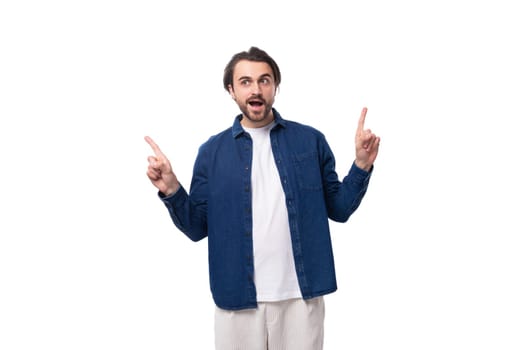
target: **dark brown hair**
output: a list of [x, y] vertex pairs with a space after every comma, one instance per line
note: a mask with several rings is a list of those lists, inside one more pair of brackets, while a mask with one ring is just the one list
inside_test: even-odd
[[260, 62], [264, 62], [268, 64], [271, 68], [273, 72], [276, 87], [278, 87], [281, 81], [281, 76], [279, 68], [276, 62], [264, 51], [256, 47], [252, 47], [247, 51], [239, 52], [233, 56], [227, 65], [224, 70], [223, 83], [225, 90], [229, 91], [228, 87], [231, 85], [233, 86], [233, 73], [235, 66], [238, 62], [242, 60], [246, 60]]

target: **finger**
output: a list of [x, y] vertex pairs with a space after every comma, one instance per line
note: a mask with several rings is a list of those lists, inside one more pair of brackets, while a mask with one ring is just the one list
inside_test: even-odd
[[165, 158], [164, 154], [163, 153], [160, 149], [158, 145], [148, 136], [145, 136], [145, 140], [151, 147], [157, 157], [161, 157]]
[[370, 140], [370, 142], [367, 148], [367, 151], [371, 153], [377, 152], [378, 148], [379, 148], [380, 138], [376, 136], [374, 136], [374, 138]]
[[367, 147], [366, 147], [370, 152], [371, 148], [372, 150], [376, 141], [376, 137], [375, 135], [371, 135], [371, 136], [367, 142]]
[[149, 164], [152, 168], [156, 169], [160, 166], [158, 164], [158, 160], [157, 158], [149, 155], [147, 159]]
[[369, 131], [371, 130], [366, 130], [364, 131], [363, 131], [359, 134], [358, 139], [359, 140], [363, 143], [367, 143], [375, 136], [374, 134]]
[[358, 126], [358, 131], [362, 131], [364, 128], [365, 120], [367, 112], [367, 107], [364, 107], [362, 110], [361, 115], [359, 119]]
[[373, 147], [373, 149], [377, 151], [379, 147], [380, 143], [380, 137], [376, 137]]
[[167, 173], [171, 172], [171, 167], [169, 162], [166, 158], [162, 158], [158, 159], [157, 157], [152, 156], [148, 156], [147, 161], [148, 159], [149, 167], [150, 168], [156, 171], [160, 174], [163, 173]]
[[150, 180], [155, 181], [159, 180], [161, 178], [161, 174], [156, 170], [151, 168], [148, 168], [147, 173], [146, 171], [147, 176]]
[[367, 135], [363, 140], [362, 147], [366, 150], [368, 151], [373, 143], [374, 141], [374, 136], [372, 135]]
[[375, 148], [379, 141], [379, 137], [372, 133], [368, 133], [370, 134], [366, 134], [361, 137], [361, 146], [368, 151], [374, 148]]

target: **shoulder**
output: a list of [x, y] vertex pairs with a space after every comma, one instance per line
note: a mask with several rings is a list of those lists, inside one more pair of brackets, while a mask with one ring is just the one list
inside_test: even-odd
[[228, 128], [211, 136], [204, 142], [203, 142], [199, 148], [199, 152], [202, 152], [211, 150], [215, 149], [219, 147], [223, 144], [233, 139], [232, 132], [232, 127]]
[[296, 121], [286, 120], [284, 130], [285, 128], [286, 132], [300, 137], [305, 137], [309, 138], [322, 139], [324, 140], [325, 138], [324, 134], [318, 129], [310, 125], [301, 123]]
[[285, 131], [292, 133], [301, 133], [305, 135], [309, 135], [319, 137], [324, 137], [322, 132], [318, 129], [310, 125], [299, 122], [295, 120], [287, 119], [283, 118], [283, 116], [275, 109], [273, 109], [277, 124], [282, 126]]

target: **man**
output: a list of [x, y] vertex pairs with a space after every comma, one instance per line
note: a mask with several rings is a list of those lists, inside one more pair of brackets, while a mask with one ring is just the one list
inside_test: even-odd
[[169, 161], [150, 137], [145, 138], [155, 153], [149, 157], [147, 175], [157, 189], [175, 225], [195, 242], [208, 236], [210, 288], [216, 305], [215, 320], [215, 349], [297, 349], [304, 350], [323, 349], [324, 306], [323, 296], [337, 289], [328, 218], [343, 223], [357, 209], [366, 191], [381, 139], [364, 127], [367, 109], [363, 108], [355, 137], [356, 158], [347, 176], [340, 182], [335, 171], [334, 157], [322, 133], [309, 126], [283, 119], [273, 106], [281, 75], [277, 63], [264, 51], [252, 46], [249, 51], [235, 54], [224, 70], [224, 87], [243, 112], [235, 118], [233, 126], [211, 137], [200, 148], [196, 159], [189, 193], [182, 187], [172, 169]]

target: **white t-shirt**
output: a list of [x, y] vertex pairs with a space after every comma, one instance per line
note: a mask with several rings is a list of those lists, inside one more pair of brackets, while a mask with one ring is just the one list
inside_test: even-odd
[[301, 297], [293, 256], [287, 209], [285, 201], [285, 197], [271, 147], [270, 131], [276, 123], [272, 123], [264, 127], [258, 128], [244, 128], [251, 136], [253, 143], [253, 153], [251, 178], [252, 190], [253, 238], [255, 282], [258, 301], [277, 301]]

